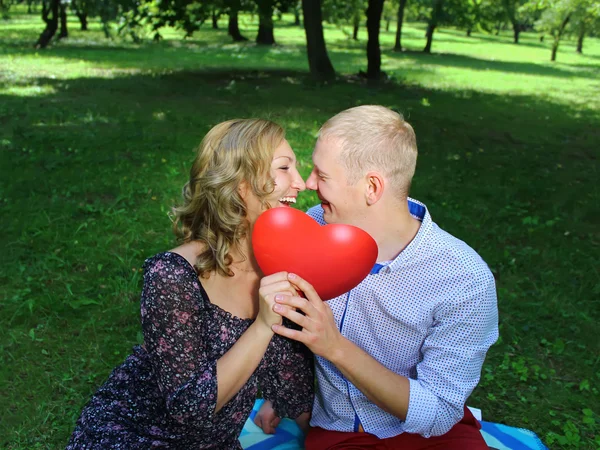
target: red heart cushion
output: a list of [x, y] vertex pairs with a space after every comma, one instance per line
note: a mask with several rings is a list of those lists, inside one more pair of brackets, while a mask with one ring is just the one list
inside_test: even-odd
[[321, 226], [305, 213], [290, 207], [271, 208], [261, 214], [255, 223], [252, 235], [252, 243], [256, 260], [266, 276], [277, 272], [284, 271], [295, 273], [311, 283], [321, 298], [327, 300], [334, 298], [350, 290], [360, 283], [370, 272], [376, 261], [378, 251], [377, 244], [370, 235], [361, 229], [350, 225], [334, 224]]

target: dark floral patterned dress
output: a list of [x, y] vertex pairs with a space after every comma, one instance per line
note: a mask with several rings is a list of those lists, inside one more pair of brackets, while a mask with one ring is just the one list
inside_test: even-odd
[[235, 317], [210, 302], [192, 266], [180, 255], [168, 252], [148, 259], [145, 264], [144, 284], [141, 300], [141, 319], [145, 345], [137, 346], [121, 366], [117, 367], [84, 408], [66, 450], [83, 449], [241, 449], [238, 437], [251, 410], [259, 387], [265, 399], [271, 400], [277, 413], [282, 417], [294, 417], [312, 409], [313, 393], [312, 355], [304, 346], [276, 335], [272, 339], [260, 364], [246, 384], [219, 412], [215, 413], [217, 394], [217, 361], [238, 339], [254, 320]]

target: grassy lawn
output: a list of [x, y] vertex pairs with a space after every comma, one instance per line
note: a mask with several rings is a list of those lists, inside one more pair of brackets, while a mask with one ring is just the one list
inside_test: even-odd
[[[576, 53], [574, 40], [561, 43], [557, 63], [550, 63], [550, 46], [527, 32], [518, 46], [511, 43], [510, 30], [498, 36], [475, 34], [468, 39], [461, 30], [442, 29], [435, 33], [432, 56], [419, 53], [425, 43], [423, 24], [406, 24], [403, 53], [392, 53], [394, 30], [382, 34], [383, 66], [391, 81], [371, 86], [352, 74], [366, 69], [364, 28], [357, 43], [332, 26], [325, 30], [331, 58], [341, 77], [337, 82], [320, 87], [308, 80], [303, 30], [284, 20], [274, 31], [280, 46], [262, 49], [252, 43], [232, 44], [224, 31], [203, 30], [185, 41], [177, 31], [165, 31], [162, 43], [137, 45], [119, 39], [105, 40], [96, 21], [88, 33], [79, 32], [76, 21], [70, 21], [70, 38], [42, 52], [31, 48], [42, 28], [41, 19], [12, 10], [12, 20], [0, 23], [0, 203], [3, 234], [0, 267], [0, 449], [63, 449], [84, 403], [141, 338], [138, 306], [143, 259], [174, 246], [167, 211], [177, 200], [197, 145], [210, 126], [232, 117], [266, 116], [284, 125], [301, 162], [302, 174], [309, 175], [314, 137], [321, 123], [341, 109], [372, 102], [401, 110], [415, 128], [421, 151], [412, 196], [426, 203], [437, 224], [467, 242], [481, 254], [496, 275], [499, 299], [501, 339], [489, 352], [480, 384], [468, 404], [483, 409], [484, 419], [535, 430], [550, 448], [600, 449], [600, 340], [599, 205], [598, 160], [600, 145], [600, 39], [586, 39], [583, 56]], [[253, 39], [257, 27], [250, 17], [242, 18], [242, 33]], [[304, 209], [316, 202], [316, 196], [306, 193], [297, 207]]]

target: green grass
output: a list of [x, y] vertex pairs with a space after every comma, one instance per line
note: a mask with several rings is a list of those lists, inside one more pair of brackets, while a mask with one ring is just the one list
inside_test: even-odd
[[[412, 195], [428, 205], [436, 223], [474, 247], [490, 265], [497, 279], [502, 339], [488, 353], [481, 382], [468, 404], [482, 408], [484, 419], [535, 430], [551, 448], [600, 448], [600, 348], [598, 336], [600, 278], [598, 269], [600, 206], [598, 160], [600, 145], [600, 40], [586, 39], [583, 56], [575, 53], [574, 41], [564, 41], [555, 64], [549, 62], [550, 48], [525, 32], [519, 46], [512, 44], [509, 30], [499, 36], [476, 34], [469, 39], [460, 31], [444, 28], [435, 33], [432, 56], [418, 52], [424, 45], [424, 26], [408, 23], [403, 40], [408, 52], [392, 53], [393, 32], [382, 33], [383, 65], [391, 81], [370, 86], [354, 74], [366, 68], [364, 29], [359, 42], [352, 42], [338, 28], [326, 27], [330, 55], [341, 77], [334, 83], [316, 86], [308, 79], [303, 30], [280, 22], [275, 31], [279, 46], [272, 48], [230, 43], [225, 31], [203, 30], [187, 41], [171, 29], [160, 44], [105, 40], [96, 21], [85, 34], [71, 21], [71, 37], [42, 52], [31, 47], [42, 27], [40, 19], [12, 9], [12, 19], [0, 24], [0, 201], [4, 242], [0, 258], [0, 449], [63, 449], [83, 404], [141, 338], [138, 311], [142, 264], [145, 258], [174, 245], [166, 212], [177, 199], [193, 157], [193, 148], [213, 124], [232, 117], [267, 116], [286, 126], [289, 141], [299, 156], [303, 175], [310, 173], [310, 156], [319, 125], [338, 111], [358, 104], [377, 103], [401, 110], [416, 129], [421, 152]], [[257, 25], [245, 16], [242, 31], [252, 39]], [[300, 209], [315, 203], [315, 195], [304, 194]]]

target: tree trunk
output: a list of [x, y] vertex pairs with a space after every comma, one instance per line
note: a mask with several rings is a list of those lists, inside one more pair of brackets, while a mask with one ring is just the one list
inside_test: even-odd
[[388, 32], [389, 32], [390, 22], [390, 20], [388, 19], [386, 19], [386, 24], [385, 31]]
[[249, 40], [242, 35], [239, 28], [238, 17], [238, 10], [232, 10], [229, 14], [228, 29], [228, 33], [232, 38], [235, 42], [246, 41]]
[[471, 37], [472, 29], [470, 28], [468, 28], [466, 34], [467, 37]]
[[218, 24], [219, 14], [217, 14], [216, 10], [213, 9], [212, 14], [212, 28], [215, 29], [219, 29]]
[[58, 29], [59, 13], [59, 0], [50, 0], [42, 2], [42, 19], [47, 25], [40, 35], [35, 45], [36, 48], [46, 48], [52, 39]]
[[560, 41], [561, 38], [568, 23], [569, 23], [570, 19], [572, 13], [569, 13], [564, 19], [558, 31], [554, 36], [554, 39], [552, 48], [551, 61], [556, 61], [556, 56]]
[[82, 12], [80, 13], [76, 13], [77, 16], [80, 22], [81, 30], [82, 31], [86, 31], [88, 30], [87, 13]]
[[555, 38], [553, 43], [551, 57], [551, 61], [556, 61], [556, 56], [559, 44], [559, 40]]
[[407, 1], [408, 0], [400, 0], [397, 16], [397, 26], [395, 42], [394, 51], [402, 51], [401, 41], [402, 27], [403, 23], [404, 11]]
[[299, 8], [294, 8], [294, 25], [297, 26], [301, 26], [300, 17], [300, 13]]
[[541, 36], [540, 34], [539, 42], [544, 42], [545, 35], [544, 37], [543, 33]]
[[61, 2], [59, 7], [60, 23], [60, 29], [58, 37], [59, 40], [68, 37], [67, 16], [66, 10], [67, 6], [66, 4]]
[[322, 19], [321, 0], [302, 0], [302, 5], [304, 20], [304, 26], [307, 43], [307, 53], [310, 71], [311, 75], [315, 78], [321, 80], [330, 80], [335, 78], [335, 71], [328, 55], [325, 42], [322, 23]]
[[519, 43], [519, 35], [521, 31], [521, 25], [517, 19], [516, 7], [513, 1], [509, 0], [502, 0], [502, 4], [505, 10], [507, 17], [511, 23], [513, 27], [513, 35], [514, 43], [517, 44]]
[[11, 3], [7, 2], [7, 4], [4, 3], [4, 0], [0, 0], [0, 13], [2, 14], [2, 18], [7, 20], [10, 17], [8, 13], [11, 5]]
[[585, 33], [585, 28], [582, 24], [581, 26], [578, 37], [577, 46], [577, 50], [576, 48], [577, 53], [578, 53], [582, 54], [583, 44]]
[[436, 0], [433, 8], [431, 17], [429, 21], [426, 34], [427, 40], [426, 45], [423, 51], [426, 53], [431, 53], [431, 49], [433, 36], [434, 31], [437, 26], [442, 9], [443, 4], [443, 0]]
[[368, 0], [367, 17], [367, 29], [368, 33], [367, 52], [368, 63], [367, 74], [367, 78], [371, 80], [376, 80], [380, 79], [382, 75], [381, 70], [381, 51], [379, 43], [379, 35], [381, 18], [384, 0]]
[[266, 45], [274, 45], [275, 43], [273, 27], [273, 5], [272, 0], [263, 0], [258, 2], [259, 12], [259, 26], [256, 41], [257, 44]]
[[432, 40], [434, 31], [436, 26], [432, 24], [429, 24], [427, 29], [426, 36], [427, 39], [426, 44], [423, 51], [426, 53], [431, 53]]
[[353, 40], [358, 40], [358, 33], [360, 25], [360, 17], [359, 15], [355, 15], [354, 19], [353, 28]]

